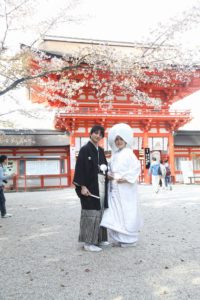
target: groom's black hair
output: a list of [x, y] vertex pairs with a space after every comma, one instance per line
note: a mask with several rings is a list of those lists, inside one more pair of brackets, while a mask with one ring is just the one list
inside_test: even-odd
[[91, 128], [90, 135], [92, 134], [92, 133], [100, 131], [102, 137], [104, 137], [104, 128], [100, 125], [95, 125]]

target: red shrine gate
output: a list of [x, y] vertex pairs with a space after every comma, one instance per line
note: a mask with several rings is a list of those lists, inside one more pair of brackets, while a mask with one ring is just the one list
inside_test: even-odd
[[[106, 129], [106, 134], [102, 144], [105, 150], [109, 150], [107, 143], [107, 133], [109, 128], [115, 124], [121, 122], [129, 124], [133, 128], [134, 136], [134, 151], [138, 158], [140, 159], [142, 167], [142, 173], [140, 181], [148, 183], [149, 181], [148, 170], [145, 166], [144, 148], [150, 148], [151, 154], [158, 155], [164, 159], [168, 158], [172, 168], [172, 173], [174, 176], [174, 151], [173, 132], [178, 128], [173, 126], [173, 124], [182, 124], [190, 119], [190, 112], [187, 111], [183, 112], [179, 111], [171, 112], [167, 110], [163, 110], [159, 112], [152, 110], [148, 110], [145, 112], [144, 110], [123, 108], [117, 109], [113, 109], [109, 112], [102, 112], [98, 110], [88, 108], [87, 113], [81, 106], [78, 113], [70, 114], [60, 114], [56, 116], [55, 125], [56, 129], [67, 130], [71, 132], [70, 144], [72, 161], [71, 168], [71, 174], [73, 175], [75, 157], [75, 153], [84, 143], [88, 137], [90, 128], [95, 124], [102, 124]], [[167, 131], [166, 127], [162, 126], [165, 124], [172, 124], [171, 130]]]
[[[190, 94], [198, 90], [200, 86], [200, 81], [199, 76], [194, 76], [200, 73], [200, 70], [196, 70], [196, 73], [184, 72], [188, 79], [187, 85], [181, 81], [177, 75], [179, 71], [175, 69], [165, 70], [165, 74], [167, 73], [171, 84], [167, 86], [143, 82], [140, 83], [139, 90], [146, 93], [150, 98], [159, 98], [161, 101], [161, 106], [157, 109], [152, 106], [147, 106], [146, 104], [140, 105], [133, 102], [134, 95], [122, 95], [118, 89], [112, 102], [112, 108], [105, 110], [99, 106], [99, 99], [91, 86], [83, 88], [82, 94], [75, 97], [75, 99], [78, 103], [75, 112], [57, 114], [55, 121], [55, 128], [61, 130], [70, 131], [71, 179], [73, 175], [76, 157], [76, 153], [84, 143], [88, 140], [90, 128], [95, 124], [100, 124], [106, 128], [106, 135], [101, 145], [108, 151], [107, 134], [110, 127], [117, 123], [123, 122], [128, 124], [133, 128], [134, 138], [134, 150], [141, 162], [142, 168], [142, 174], [140, 180], [145, 183], [149, 182], [148, 170], [145, 165], [145, 160], [144, 153], [145, 149], [149, 149], [151, 154], [164, 159], [169, 159], [173, 177], [174, 175], [174, 140], [173, 135], [176, 130], [191, 120], [190, 111], [171, 111], [170, 106], [173, 102], [177, 101]], [[51, 39], [45, 38], [41, 46], [42, 51], [48, 51], [53, 57], [56, 49], [61, 53], [66, 53], [67, 49], [84, 43], [90, 46], [90, 42], [85, 42], [69, 40], [71, 41], [51, 37]], [[47, 100], [39, 96], [37, 86], [31, 93], [31, 100], [37, 102], [42, 102]], [[49, 101], [50, 105], [62, 106], [64, 104], [59, 101], [53, 102]], [[114, 44], [115, 47], [127, 47], [122, 43]], [[147, 70], [148, 76], [156, 75]], [[162, 72], [155, 74], [163, 77]], [[48, 75], [53, 77], [57, 80], [55, 75]], [[82, 79], [78, 78], [79, 82]]]

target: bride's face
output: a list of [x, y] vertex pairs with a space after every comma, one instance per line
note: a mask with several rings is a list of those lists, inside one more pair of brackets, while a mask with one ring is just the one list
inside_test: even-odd
[[115, 144], [118, 149], [123, 149], [126, 145], [125, 141], [119, 136], [117, 136], [115, 140]]

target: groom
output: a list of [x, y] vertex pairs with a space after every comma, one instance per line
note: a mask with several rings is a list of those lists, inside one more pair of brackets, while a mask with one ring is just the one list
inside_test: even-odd
[[81, 148], [77, 159], [73, 183], [74, 183], [76, 192], [81, 201], [81, 212], [80, 225], [79, 242], [84, 242], [84, 250], [88, 251], [97, 252], [102, 250], [101, 246], [108, 244], [107, 239], [107, 232], [105, 228], [99, 227], [104, 209], [108, 207], [107, 194], [107, 181], [106, 177], [107, 163], [104, 151], [99, 145], [100, 140], [104, 137], [104, 128], [98, 124], [92, 127], [90, 134], [90, 139], [86, 145]]

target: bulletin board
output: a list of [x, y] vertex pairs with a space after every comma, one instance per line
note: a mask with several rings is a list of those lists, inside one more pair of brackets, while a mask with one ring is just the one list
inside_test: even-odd
[[30, 161], [26, 161], [26, 175], [51, 175], [60, 174], [60, 161], [58, 160], [32, 160]]

